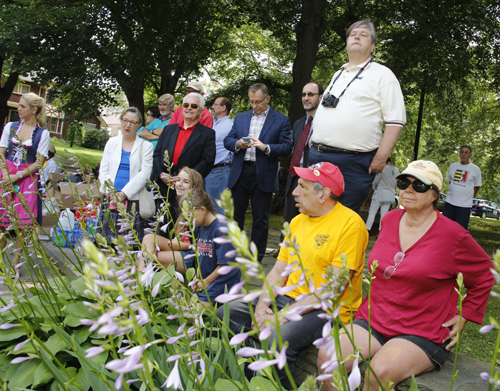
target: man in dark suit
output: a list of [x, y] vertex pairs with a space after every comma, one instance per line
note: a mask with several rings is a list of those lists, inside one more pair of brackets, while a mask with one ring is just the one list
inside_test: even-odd
[[[215, 137], [214, 130], [203, 125], [199, 121], [204, 109], [204, 97], [197, 93], [189, 93], [183, 100], [183, 119], [180, 124], [167, 125], [162, 131], [153, 155], [153, 167], [152, 180], [158, 184], [162, 196], [166, 196], [169, 188], [177, 179], [177, 175], [182, 168], [186, 166], [196, 170], [205, 178], [212, 170], [216, 154]], [[172, 188], [169, 193], [170, 210], [173, 214], [176, 206], [176, 193]], [[167, 165], [164, 160], [165, 151], [168, 151], [168, 161]]]
[[224, 140], [225, 147], [234, 153], [232, 165], [228, 181], [228, 188], [231, 189], [234, 202], [234, 217], [242, 230], [244, 225], [245, 214], [249, 200], [251, 201], [253, 222], [251, 240], [257, 245], [259, 262], [264, 257], [267, 243], [270, 207], [273, 193], [278, 190], [278, 158], [289, 155], [292, 149], [289, 118], [273, 110], [269, 106], [270, 96], [267, 88], [264, 84], [258, 83], [251, 86], [248, 93], [252, 110], [236, 116], [231, 130]]
[[308, 143], [312, 128], [313, 119], [323, 94], [323, 88], [319, 83], [311, 82], [303, 86], [302, 99], [303, 106], [306, 111], [306, 115], [298, 120], [294, 123], [292, 135], [293, 139], [293, 153], [286, 186], [285, 195], [284, 217], [285, 221], [289, 222], [300, 213], [296, 207], [294, 197], [292, 193], [297, 185], [299, 179], [293, 167], [309, 167], [308, 160], [309, 147]]

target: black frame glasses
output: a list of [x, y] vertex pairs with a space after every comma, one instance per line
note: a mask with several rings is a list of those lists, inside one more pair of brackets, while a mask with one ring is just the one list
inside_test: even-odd
[[315, 95], [319, 95], [319, 93], [307, 92], [308, 93], [303, 92], [301, 96], [304, 97], [308, 96], [309, 97], [314, 97]]
[[128, 123], [132, 124], [130, 125], [136, 126], [140, 124], [140, 122], [136, 121], [129, 120], [124, 118], [120, 118], [121, 122], [125, 125]]
[[413, 190], [418, 193], [424, 193], [428, 191], [429, 189], [433, 189], [433, 185], [429, 185], [425, 184], [421, 181], [418, 178], [413, 181], [406, 177], [402, 177], [397, 179], [397, 187], [401, 190], [406, 190], [411, 184], [413, 189]]

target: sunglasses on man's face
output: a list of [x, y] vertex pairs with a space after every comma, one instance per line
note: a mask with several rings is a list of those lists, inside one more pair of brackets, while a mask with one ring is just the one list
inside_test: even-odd
[[413, 189], [413, 190], [418, 193], [424, 193], [428, 191], [428, 190], [432, 188], [432, 185], [428, 185], [424, 183], [417, 179], [413, 181], [409, 180], [406, 176], [402, 178], [398, 178], [397, 181], [397, 187], [401, 190], [406, 190], [411, 184]]
[[190, 108], [197, 109], [199, 107], [198, 104], [193, 104], [185, 103], [184, 102], [183, 107], [187, 109], [187, 108], [192, 107]]

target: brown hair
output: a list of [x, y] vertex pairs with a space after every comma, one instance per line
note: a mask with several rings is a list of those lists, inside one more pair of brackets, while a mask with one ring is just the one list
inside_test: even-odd
[[[179, 172], [179, 173], [183, 171], [187, 173], [190, 179], [190, 183], [191, 185], [190, 190], [197, 189], [199, 189], [204, 190], [205, 186], [204, 185], [204, 180], [200, 173], [197, 171], [193, 169], [186, 166], [184, 166]], [[180, 201], [178, 205], [181, 205]]]
[[186, 200], [189, 206], [189, 210], [196, 209], [203, 207], [209, 212], [215, 215], [217, 212], [209, 195], [202, 189], [192, 189], [184, 194], [179, 200], [179, 215], [175, 225], [175, 229], [176, 233], [180, 233], [182, 231], [185, 221], [182, 211], [182, 205]]
[[137, 107], [129, 107], [122, 112], [119, 118], [121, 119], [119, 120], [123, 119], [124, 115], [128, 112], [132, 113], [136, 115], [141, 125], [143, 124], [143, 118], [142, 114]]

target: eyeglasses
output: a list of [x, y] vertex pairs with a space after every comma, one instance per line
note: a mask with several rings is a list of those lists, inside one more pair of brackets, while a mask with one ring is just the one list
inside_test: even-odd
[[385, 270], [383, 274], [386, 279], [387, 279], [391, 278], [394, 273], [399, 265], [403, 260], [405, 256], [406, 255], [402, 252], [397, 252], [394, 258], [395, 265], [393, 266], [388, 266]]
[[187, 109], [190, 107], [194, 109], [198, 109], [199, 105], [197, 104], [193, 104], [185, 103], [184, 102], [183, 107]]
[[398, 178], [397, 181], [397, 187], [401, 190], [406, 190], [411, 184], [413, 189], [413, 190], [418, 193], [424, 193], [428, 191], [429, 189], [433, 188], [433, 185], [429, 185], [425, 184], [419, 180], [417, 179], [412, 182], [406, 177], [402, 177], [404, 178]]
[[121, 121], [124, 125], [129, 124], [130, 124], [134, 126], [138, 125], [139, 124], [141, 123], [137, 121], [126, 120], [128, 119], [122, 118]]
[[146, 116], [154, 116], [150, 113], [146, 113]]
[[263, 99], [259, 100], [254, 100], [256, 101], [250, 100], [249, 101], [252, 106], [253, 105], [257, 105], [262, 104], [267, 97], [269, 95], [266, 95]]
[[319, 95], [319, 93], [306, 92], [308, 93], [303, 92], [302, 95], [302, 97], [307, 97], [305, 96], [312, 97], [316, 95]]

